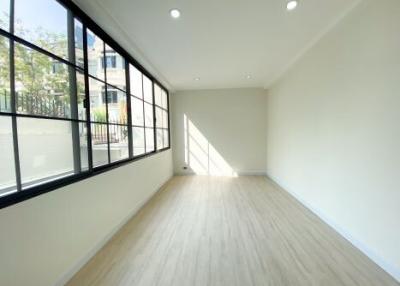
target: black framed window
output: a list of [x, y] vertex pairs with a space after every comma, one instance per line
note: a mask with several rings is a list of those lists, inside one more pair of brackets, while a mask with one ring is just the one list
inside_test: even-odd
[[115, 51], [103, 40], [93, 32], [88, 31], [87, 43], [91, 42], [89, 61], [89, 70], [90, 76], [89, 80], [90, 108], [92, 126], [91, 131], [93, 162], [94, 167], [105, 165], [118, 161], [129, 158], [129, 132], [126, 85], [125, 59]]
[[[88, 169], [87, 162], [88, 153], [84, 151], [85, 115], [78, 111], [83, 109], [82, 87], [81, 80], [85, 71], [75, 65], [76, 41], [79, 38], [74, 36], [76, 19], [64, 6], [57, 2], [49, 0], [43, 0], [34, 2], [23, 0], [6, 1], [10, 9], [7, 18], [10, 20], [7, 33], [1, 32], [2, 60], [6, 64], [1, 71], [2, 95], [1, 106], [3, 126], [11, 127], [7, 132], [3, 132], [1, 141], [5, 141], [5, 148], [12, 142], [12, 149], [7, 150], [8, 155], [12, 154], [14, 161], [13, 168], [16, 183], [10, 184], [5, 180], [7, 186], [0, 192], [7, 194], [28, 190], [34, 187], [63, 178], [79, 174]], [[51, 16], [51, 20], [43, 18], [36, 14], [32, 15], [35, 11], [43, 12], [44, 6]], [[12, 126], [7, 126], [10, 121]]]
[[146, 153], [151, 152], [155, 150], [155, 128], [154, 124], [155, 118], [153, 100], [153, 85], [151, 80], [147, 76], [143, 75], [142, 79], [143, 85], [143, 93], [144, 109], [145, 137]]
[[149, 129], [151, 133], [152, 124], [148, 121], [146, 125], [145, 114], [145, 101], [143, 100], [144, 96], [144, 75], [136, 68], [132, 65], [129, 65], [130, 81], [130, 87], [131, 95], [130, 93], [132, 124], [133, 150], [133, 155], [137, 156], [154, 151], [153, 147], [154, 143], [148, 142], [155, 139], [148, 132], [146, 127], [150, 127]]
[[0, 208], [85, 178], [164, 149], [169, 148], [169, 129], [168, 92], [123, 49], [76, 6], [69, 1], [43, 0], [38, 1], [24, 0], [0, 0], [0, 7]]
[[168, 103], [167, 92], [162, 88], [158, 84], [154, 83], [154, 89], [155, 107], [156, 129], [156, 133], [157, 143], [156, 141], [157, 150], [161, 150], [169, 147], [169, 118]]

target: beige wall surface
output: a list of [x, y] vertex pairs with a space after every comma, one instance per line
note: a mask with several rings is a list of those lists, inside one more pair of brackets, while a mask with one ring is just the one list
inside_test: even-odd
[[269, 90], [267, 118], [267, 172], [269, 176], [311, 208], [393, 275], [400, 280], [400, 183], [399, 179], [400, 155], [400, 1], [396, 0], [364, 0], [293, 66], [291, 70]]
[[115, 169], [54, 191], [0, 210], [0, 285], [24, 286], [28, 285], [33, 286], [62, 285], [65, 280], [87, 260], [118, 228], [123, 223], [173, 175], [171, 151], [166, 151]]
[[[172, 110], [174, 162], [175, 174], [189, 173], [217, 175], [244, 174], [265, 174], [266, 156], [266, 91], [262, 89], [250, 89], [232, 89], [185, 91], [177, 92], [171, 96], [172, 104]], [[186, 166], [187, 170], [182, 169]]]

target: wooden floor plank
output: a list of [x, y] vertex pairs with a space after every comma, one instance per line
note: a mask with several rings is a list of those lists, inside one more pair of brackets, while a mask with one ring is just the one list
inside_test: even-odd
[[198, 176], [179, 176], [171, 179], [155, 197], [131, 219], [101, 251], [70, 280], [68, 286], [97, 285], [182, 286], [194, 285], [205, 286], [245, 286], [249, 285], [260, 286], [340, 286], [390, 286], [399, 284], [364, 255], [289, 195], [263, 176], [244, 176], [235, 178]]

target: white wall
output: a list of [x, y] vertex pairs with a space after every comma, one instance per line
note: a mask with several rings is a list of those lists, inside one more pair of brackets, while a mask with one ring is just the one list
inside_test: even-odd
[[[256, 174], [265, 173], [266, 157], [266, 118], [265, 113], [266, 107], [266, 91], [262, 89], [223, 89], [217, 90], [182, 91], [171, 95], [172, 111], [172, 138], [174, 153], [174, 163], [175, 173], [199, 173], [220, 174], [224, 175], [226, 170], [230, 168], [235, 172], [241, 174]], [[187, 129], [184, 125], [184, 118], [185, 114], [187, 119]], [[187, 171], [183, 170], [184, 165], [189, 167]], [[187, 155], [185, 160], [185, 150]]]
[[54, 191], [0, 210], [0, 285], [31, 286], [62, 285], [74, 270], [78, 270], [90, 255], [94, 253], [118, 228], [172, 176], [172, 158], [171, 151], [166, 151], [115, 169]]
[[297, 197], [340, 231], [400, 280], [400, 183], [399, 179], [400, 159], [400, 0], [364, 0], [305, 55], [295, 65], [284, 77], [270, 89], [268, 99], [267, 171], [269, 176]]

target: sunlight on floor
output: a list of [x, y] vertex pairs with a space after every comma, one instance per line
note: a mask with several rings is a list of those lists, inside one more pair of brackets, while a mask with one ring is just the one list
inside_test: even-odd
[[216, 149], [211, 145], [207, 139], [188, 117], [184, 113], [184, 129], [185, 151], [185, 163], [196, 175], [223, 176], [237, 177], [237, 174]]

